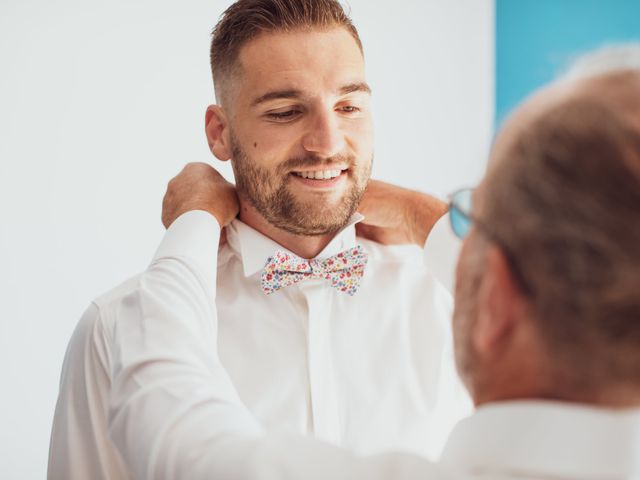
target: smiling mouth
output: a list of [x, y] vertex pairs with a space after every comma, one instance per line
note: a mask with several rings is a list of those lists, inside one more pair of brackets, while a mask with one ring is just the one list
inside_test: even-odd
[[303, 178], [307, 179], [316, 180], [328, 180], [333, 179], [339, 177], [342, 173], [347, 171], [346, 167], [345, 169], [320, 170], [314, 171], [292, 172], [293, 175]]

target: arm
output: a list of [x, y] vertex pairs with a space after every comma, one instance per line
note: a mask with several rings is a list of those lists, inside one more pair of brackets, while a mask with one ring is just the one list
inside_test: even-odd
[[[141, 275], [136, 289], [123, 299], [113, 340], [112, 383], [110, 398], [109, 426], [112, 439], [136, 478], [198, 478], [199, 461], [209, 449], [232, 462], [233, 452], [241, 452], [243, 448], [229, 446], [236, 441], [246, 446], [263, 433], [262, 429], [244, 408], [216, 353], [217, 331], [217, 313], [215, 308], [217, 251], [221, 225], [227, 225], [239, 212], [235, 189], [207, 164], [187, 164], [180, 174], [170, 181], [163, 202], [163, 223], [168, 230], [149, 268]], [[225, 471], [204, 469], [202, 478], [215, 474], [226, 478]], [[220, 442], [223, 431], [225, 442]]]
[[[150, 267], [141, 275], [136, 289], [123, 299], [113, 341], [113, 364], [109, 419], [110, 435], [135, 477], [152, 479], [229, 477], [224, 465], [241, 463], [240, 453], [262, 434], [262, 429], [242, 406], [231, 382], [216, 355], [215, 275], [219, 227], [214, 217], [202, 211], [193, 211], [183, 215], [171, 225]], [[210, 450], [215, 458], [225, 458], [226, 462], [214, 462], [203, 467], [202, 460]]]
[[356, 225], [358, 235], [383, 244], [415, 244], [423, 247], [433, 227], [448, 209], [445, 203], [430, 195], [371, 179], [368, 186], [358, 211], [366, 217], [362, 223]]
[[233, 478], [238, 480], [315, 479], [383, 479], [443, 478], [428, 476], [434, 467], [418, 457], [397, 454], [363, 458], [309, 438], [266, 434], [241, 402], [217, 355], [217, 321], [215, 305], [215, 278], [217, 249], [220, 227], [214, 217], [202, 211], [190, 211], [171, 223], [150, 267], [141, 276], [137, 288], [122, 301], [113, 342], [113, 365], [109, 420], [111, 438], [135, 477], [141, 479], [190, 479]]

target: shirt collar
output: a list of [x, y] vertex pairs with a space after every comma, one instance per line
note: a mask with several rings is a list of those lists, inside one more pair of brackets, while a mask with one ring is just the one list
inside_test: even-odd
[[[281, 250], [292, 253], [271, 239], [236, 218], [226, 227], [227, 239], [229, 245], [232, 250], [241, 260], [245, 277], [251, 276], [263, 269], [269, 257], [273, 256], [276, 250]], [[356, 239], [355, 224], [361, 222], [365, 217], [359, 213], [355, 213], [348, 222], [334, 237], [331, 241], [315, 258], [324, 259], [337, 254], [356, 245]]]
[[537, 477], [596, 479], [609, 478], [626, 478], [631, 473], [640, 475], [640, 408], [619, 410], [592, 407], [566, 403], [537, 401], [521, 401], [517, 402], [499, 402], [479, 408], [475, 414], [459, 423], [454, 429], [445, 447], [441, 461], [457, 471], [461, 466], [467, 471], [527, 475]]

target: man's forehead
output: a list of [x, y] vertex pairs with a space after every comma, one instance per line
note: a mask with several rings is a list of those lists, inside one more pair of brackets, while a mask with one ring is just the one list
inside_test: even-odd
[[310, 80], [345, 82], [364, 81], [364, 58], [355, 40], [346, 29], [339, 27], [328, 30], [303, 30], [291, 32], [272, 32], [261, 34], [242, 47], [239, 56], [239, 64], [242, 75], [246, 81], [260, 85], [267, 89], [290, 87], [296, 88], [295, 82], [306, 82]]

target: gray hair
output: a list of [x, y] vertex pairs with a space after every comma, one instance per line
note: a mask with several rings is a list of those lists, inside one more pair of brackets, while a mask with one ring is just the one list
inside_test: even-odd
[[483, 203], [485, 220], [508, 248], [532, 292], [529, 301], [536, 323], [548, 345], [559, 375], [566, 375], [566, 386], [580, 384], [582, 389], [601, 388], [608, 382], [637, 382], [640, 376], [640, 125], [634, 120], [640, 112], [640, 72], [620, 67], [618, 62], [608, 74], [588, 74], [589, 89], [584, 88], [539, 116], [522, 131], [504, 157], [487, 175]]
[[630, 43], [607, 45], [578, 57], [560, 77], [559, 81], [569, 81], [625, 70], [633, 70], [640, 71], [640, 43], [636, 42], [630, 42]]

